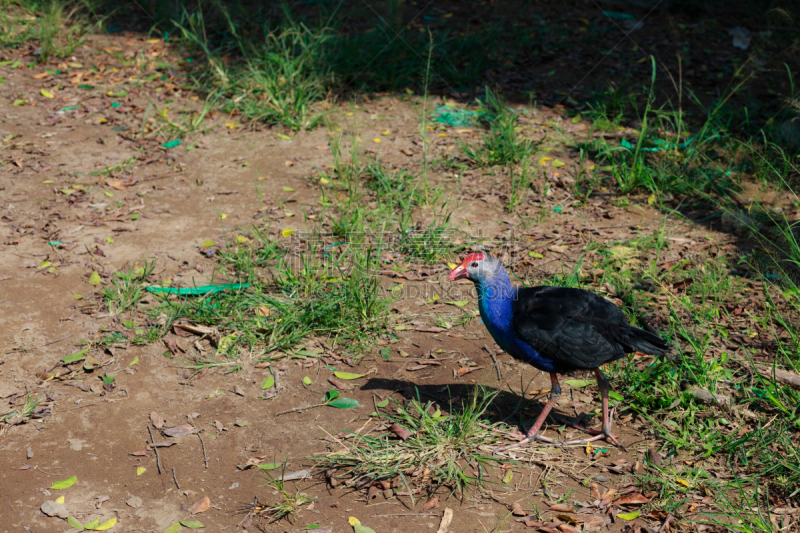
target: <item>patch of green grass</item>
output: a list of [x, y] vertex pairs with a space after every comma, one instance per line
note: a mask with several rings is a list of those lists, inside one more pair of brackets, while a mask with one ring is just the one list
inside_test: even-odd
[[[377, 275], [378, 250], [363, 243], [349, 242], [339, 248], [295, 253], [269, 240], [266, 233], [254, 230], [259, 239], [231, 246], [220, 252], [220, 265], [228, 278], [225, 282], [239, 281], [252, 283], [250, 287], [200, 296], [171, 298], [162, 297], [160, 305], [151, 311], [153, 315], [165, 312], [174, 319], [187, 318], [194, 322], [216, 327], [233, 337], [227, 350], [217, 349], [217, 355], [236, 357], [238, 353], [229, 349], [238, 344], [260, 348], [268, 358], [272, 352], [290, 350], [307, 337], [322, 336], [337, 340], [366, 341], [385, 327], [388, 319], [388, 302], [383, 296]], [[357, 341], [351, 348], [357, 350]]]
[[267, 485], [271, 487], [273, 491], [278, 493], [279, 500], [269, 506], [265, 506], [258, 510], [257, 514], [268, 517], [268, 522], [270, 523], [279, 521], [285, 518], [291, 522], [292, 518], [296, 518], [301, 507], [314, 501], [316, 499], [298, 491], [291, 491], [286, 488], [286, 482], [282, 481], [285, 473], [286, 464], [284, 462], [281, 474], [275, 477], [269, 476], [269, 472], [265, 477]]
[[[266, 26], [254, 29], [247, 35], [242, 34], [227, 12], [223, 12], [230, 38], [228, 43], [213, 43], [207, 38], [206, 24], [202, 10], [185, 13], [178, 26], [185, 41], [189, 43], [196, 56], [202, 55], [204, 60], [199, 70], [195, 71], [195, 79], [199, 87], [209, 93], [220, 95], [222, 107], [228, 112], [237, 111], [247, 118], [272, 124], [282, 124], [294, 130], [310, 129], [321, 123], [324, 114], [318, 104], [325, 99], [330, 81], [323, 55], [329, 36], [328, 29], [314, 30], [292, 19], [288, 10], [283, 26], [275, 29]], [[228, 60], [231, 53], [236, 53], [239, 58], [233, 61]]]
[[115, 272], [110, 279], [110, 285], [102, 290], [102, 296], [109, 312], [115, 315], [119, 315], [133, 308], [146, 294], [144, 283], [148, 276], [153, 272], [155, 265], [155, 260], [151, 261], [144, 259], [142, 264], [137, 263], [128, 267], [127, 272], [119, 271]]
[[471, 488], [483, 486], [488, 468], [505, 460], [491, 456], [491, 447], [497, 440], [496, 434], [481, 424], [496, 393], [479, 388], [459, 404], [450, 406], [448, 415], [430, 403], [417, 399], [405, 404], [391, 400], [376, 408], [378, 415], [388, 424], [396, 424], [406, 429], [411, 434], [404, 440], [399, 440], [390, 432], [373, 437], [355, 434], [353, 438], [338, 442], [338, 449], [322, 456], [313, 458], [321, 471], [334, 471], [336, 478], [348, 478], [348, 484], [360, 485], [383, 480], [392, 481], [392, 485], [412, 493], [416, 487], [431, 495], [443, 486], [463, 498]]
[[487, 88], [484, 99], [480, 102], [481, 114], [488, 128], [482, 137], [481, 142], [476, 145], [461, 143], [461, 149], [464, 157], [474, 165], [482, 167], [500, 165], [515, 165], [529, 161], [535, 151], [535, 143], [530, 139], [521, 134], [522, 127], [518, 125], [519, 114], [513, 110], [508, 108], [502, 98], [496, 93]]

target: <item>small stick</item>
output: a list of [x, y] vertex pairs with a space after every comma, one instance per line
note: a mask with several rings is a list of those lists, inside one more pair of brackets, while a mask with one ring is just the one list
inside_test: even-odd
[[[161, 475], [162, 471], [159, 452], [158, 451], [158, 447], [153, 446], [157, 459], [157, 466], [159, 475]], [[148, 423], [147, 428], [151, 438], [151, 443], [155, 445], [155, 442], [153, 434], [150, 426]]]
[[180, 486], [177, 479], [176, 474], [175, 468], [173, 467], [172, 469], [173, 479], [175, 483], [177, 488], [180, 490], [181, 487]]
[[667, 530], [668, 527], [670, 522], [674, 517], [672, 513], [669, 513], [665, 520], [658, 530], [658, 533], [661, 533]]
[[484, 349], [489, 353], [494, 364], [494, 368], [496, 369], [498, 380], [502, 380], [502, 377], [500, 368], [494, 352], [488, 345], [484, 345]]
[[[206, 469], [208, 468], [208, 459], [204, 442], [201, 436], [199, 431], [198, 430], [197, 435], [201, 443], [201, 444], [203, 455], [204, 464]], [[194, 423], [192, 418], [188, 417], [187, 417], [189, 420], [191, 425], [196, 429], [197, 429]]]
[[299, 407], [285, 411], [279, 413], [274, 416], [279, 416], [295, 412], [299, 412], [322, 406], [327, 405], [327, 401], [326, 403], [322, 403], [304, 407]]
[[237, 525], [237, 527], [239, 527], [250, 517], [251, 517], [258, 504], [258, 501], [256, 497], [250, 509], [246, 515]]
[[12, 511], [15, 511], [20, 517], [25, 525], [25, 526], [30, 533], [35, 533], [25, 520], [21, 513], [14, 508], [11, 502], [10, 497], [6, 494], [8, 501], [10, 507], [11, 507]]
[[396, 514], [388, 514], [372, 515], [372, 517], [388, 517], [409, 516], [438, 516], [438, 514], [428, 513], [398, 513]]

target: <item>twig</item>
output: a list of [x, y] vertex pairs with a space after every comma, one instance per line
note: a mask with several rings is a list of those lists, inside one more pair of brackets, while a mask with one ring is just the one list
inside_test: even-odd
[[[159, 475], [161, 475], [162, 471], [159, 452], [158, 453], [158, 448], [159, 447], [153, 446], [157, 459], [157, 466]], [[151, 443], [155, 445], [155, 442], [153, 434], [150, 426], [148, 423], [147, 428], [151, 438]]]
[[299, 412], [307, 410], [314, 408], [324, 406], [328, 404], [326, 403], [319, 403], [321, 404], [317, 404], [309, 406], [303, 407], [299, 407], [285, 411], [279, 413], [274, 416], [279, 416], [295, 412]]
[[246, 515], [237, 525], [237, 527], [239, 527], [250, 517], [251, 517], [254, 511], [258, 505], [258, 501], [257, 498], [254, 498], [254, 501], [250, 509]]
[[398, 513], [396, 514], [388, 514], [372, 515], [372, 517], [388, 517], [409, 516], [439, 516], [438, 514], [430, 513]]
[[494, 368], [495, 368], [497, 373], [498, 381], [502, 380], [502, 376], [498, 361], [497, 362], [496, 356], [494, 352], [488, 345], [484, 345], [484, 349], [489, 353], [494, 364]]
[[89, 403], [77, 406], [77, 407], [70, 408], [64, 409], [59, 410], [59, 412], [64, 412], [83, 408], [96, 405], [102, 404], [108, 402], [95, 402], [93, 403]]
[[7, 493], [6, 495], [8, 500], [9, 505], [13, 511], [17, 513], [25, 525], [25, 526], [30, 533], [35, 533], [25, 520], [21, 513], [14, 508], [11, 502], [10, 498]]
[[173, 479], [175, 483], [177, 488], [180, 490], [181, 487], [180, 486], [177, 479], [176, 474], [174, 466], [172, 469]]
[[672, 513], [669, 513], [665, 520], [658, 530], [657, 533], [661, 533], [667, 530], [668, 527], [670, 522], [674, 517]]
[[[206, 451], [205, 445], [199, 430], [198, 429], [197, 435], [201, 443], [201, 444], [203, 455], [204, 464], [206, 469], [208, 468], [208, 457]], [[191, 425], [196, 429], [197, 429], [191, 417], [187, 417], [189, 420]]]

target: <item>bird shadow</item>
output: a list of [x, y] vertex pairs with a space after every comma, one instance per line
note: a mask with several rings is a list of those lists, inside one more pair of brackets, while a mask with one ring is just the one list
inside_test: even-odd
[[[403, 380], [384, 378], [371, 378], [362, 386], [361, 390], [379, 390], [400, 393], [407, 401], [418, 400], [424, 403], [429, 400], [437, 403], [439, 407], [447, 409], [451, 415], [457, 415], [465, 410], [473, 397], [481, 391], [491, 398], [486, 410], [486, 416], [492, 423], [501, 422], [516, 426], [521, 430], [533, 423], [532, 418], [538, 415], [547, 399], [546, 395], [529, 399], [512, 392], [485, 385], [459, 383], [423, 385]], [[552, 410], [559, 418], [570, 420], [573, 418], [559, 412], [557, 406]], [[556, 425], [561, 425], [559, 421], [554, 421]]]

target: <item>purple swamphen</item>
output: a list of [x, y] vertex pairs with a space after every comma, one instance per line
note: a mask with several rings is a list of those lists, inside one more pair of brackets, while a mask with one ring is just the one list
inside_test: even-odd
[[[622, 358], [627, 353], [640, 352], [651, 355], [665, 356], [670, 348], [666, 341], [657, 335], [632, 326], [618, 307], [602, 297], [581, 289], [548, 286], [528, 287], [513, 287], [504, 266], [498, 259], [483, 253], [471, 253], [447, 276], [448, 282], [467, 278], [474, 283], [478, 293], [480, 314], [486, 327], [498, 345], [513, 357], [550, 374], [552, 386], [548, 400], [538, 418], [519, 443], [497, 449], [496, 452], [527, 444], [535, 440], [558, 444], [583, 444], [596, 440], [605, 439], [619, 445], [617, 438], [610, 433], [613, 411], [609, 417], [608, 402], [609, 382], [598, 367], [605, 363]], [[593, 435], [589, 438], [567, 442], [556, 441], [540, 435], [539, 431], [548, 414], [557, 402], [561, 392], [558, 375], [575, 370], [593, 370], [596, 376], [602, 400], [602, 430], [598, 431], [575, 426]]]

